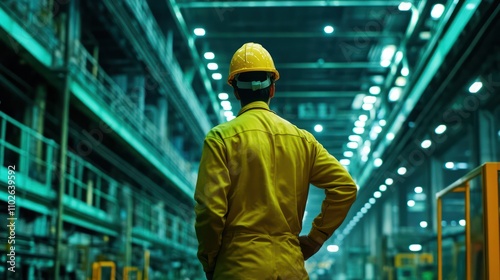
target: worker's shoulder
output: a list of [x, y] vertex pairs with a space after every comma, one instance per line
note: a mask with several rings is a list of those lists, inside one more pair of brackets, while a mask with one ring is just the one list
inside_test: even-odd
[[316, 140], [314, 136], [311, 133], [304, 129], [302, 129], [298, 127], [294, 124], [287, 120], [282, 117], [275, 115], [274, 117], [276, 121], [275, 123], [277, 124], [275, 128], [276, 130], [276, 134], [288, 135], [293, 136], [299, 137], [303, 139], [308, 142], [315, 142]]

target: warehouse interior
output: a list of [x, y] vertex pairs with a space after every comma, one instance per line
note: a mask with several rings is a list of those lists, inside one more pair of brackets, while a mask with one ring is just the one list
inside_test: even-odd
[[[194, 230], [194, 191], [204, 137], [214, 126], [235, 119], [241, 106], [226, 81], [232, 54], [246, 42], [260, 43], [271, 53], [280, 76], [270, 108], [280, 116], [311, 133], [348, 170], [358, 185], [358, 197], [341, 227], [306, 264], [311, 279], [389, 279], [500, 279], [499, 215], [500, 123], [500, 2], [493, 0], [323, 0], [222, 1], [194, 0], [0, 0], [0, 177], [1, 224], [15, 223], [15, 265], [9, 265], [13, 227], [1, 227], [0, 279], [206, 279], [196, 256], [197, 242]], [[307, 235], [324, 199], [324, 191], [311, 186], [302, 231]]]

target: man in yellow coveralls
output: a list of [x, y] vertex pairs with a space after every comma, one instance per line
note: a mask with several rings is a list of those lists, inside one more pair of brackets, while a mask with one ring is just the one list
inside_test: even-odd
[[[228, 82], [234, 89], [234, 95], [241, 103], [242, 108], [235, 119], [217, 126], [210, 131], [205, 138], [195, 193], [196, 232], [199, 243], [198, 256], [208, 279], [234, 280], [269, 279], [300, 280], [309, 278], [303, 263], [319, 250], [323, 244], [342, 223], [355, 199], [357, 192], [356, 184], [343, 166], [308, 132], [298, 128], [269, 110], [269, 103], [275, 92], [275, 82], [280, 78], [269, 52], [258, 43], [245, 43], [234, 55], [231, 61]], [[310, 184], [325, 190], [325, 195], [320, 214], [315, 218], [311, 230], [307, 236], [299, 236]]]

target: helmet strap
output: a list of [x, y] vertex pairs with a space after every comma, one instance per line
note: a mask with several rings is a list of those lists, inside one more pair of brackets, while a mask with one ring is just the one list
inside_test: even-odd
[[235, 77], [236, 85], [239, 89], [252, 89], [252, 91], [255, 91], [269, 87], [272, 83], [271, 79], [269, 74], [267, 74], [267, 77], [265, 81], [253, 81], [249, 82], [239, 81], [238, 78], [239, 74]]

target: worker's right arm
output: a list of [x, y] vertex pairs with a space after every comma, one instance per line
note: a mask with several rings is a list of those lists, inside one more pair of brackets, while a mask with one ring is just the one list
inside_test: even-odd
[[310, 183], [325, 190], [326, 197], [323, 202], [320, 214], [314, 219], [312, 227], [308, 237], [317, 243], [322, 245], [326, 240], [330, 238], [333, 233], [341, 224], [344, 220], [351, 206], [355, 201], [357, 193], [357, 188], [355, 182], [347, 171], [334, 156], [330, 155], [326, 149], [319, 143], [315, 140], [315, 151], [312, 168], [311, 167]]

